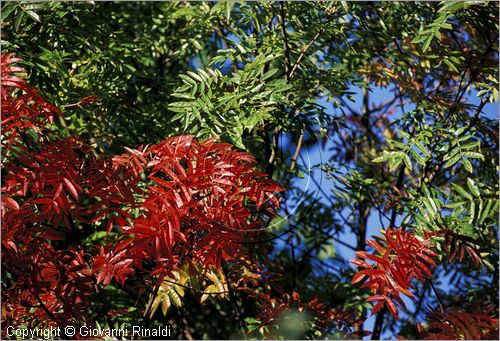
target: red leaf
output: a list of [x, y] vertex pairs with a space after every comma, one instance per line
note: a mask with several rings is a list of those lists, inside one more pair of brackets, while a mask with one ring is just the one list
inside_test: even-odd
[[415, 264], [419, 266], [419, 269], [424, 271], [426, 275], [430, 278], [432, 278], [432, 274], [429, 268], [423, 263], [417, 260], [415, 260]]
[[375, 296], [371, 296], [365, 300], [369, 302], [370, 302], [382, 300], [384, 301], [388, 299], [386, 296], [380, 295], [373, 295]]
[[375, 248], [376, 251], [382, 254], [386, 253], [385, 252], [385, 249], [378, 243], [374, 240], [369, 240], [366, 242], [369, 246], [370, 245]]
[[436, 266], [436, 262], [432, 259], [426, 255], [425, 255], [421, 253], [419, 253], [418, 256], [425, 260], [428, 264], [434, 266], [434, 267]]
[[396, 306], [395, 305], [392, 301], [391, 299], [387, 298], [386, 302], [387, 304], [387, 306], [390, 312], [395, 318], [397, 320], [399, 318]]
[[470, 246], [466, 246], [466, 249], [469, 254], [472, 258], [476, 267], [479, 266], [479, 265], [481, 261], [475, 250], [471, 247]]
[[393, 297], [392, 295], [392, 299], [396, 301], [401, 307], [406, 310], [407, 309], [406, 305], [402, 299], [398, 296], [394, 295]]
[[[381, 257], [362, 251], [355, 252], [358, 258], [369, 259], [376, 262], [367, 269], [362, 270], [355, 274], [352, 280], [353, 285], [360, 282], [367, 276], [370, 276], [370, 280], [363, 284], [362, 287], [370, 287], [374, 293], [379, 294], [371, 297], [368, 301], [373, 301], [386, 299], [389, 311], [398, 319], [398, 311], [392, 299], [396, 300], [402, 307], [405, 307], [404, 301], [400, 297], [400, 292], [411, 298], [415, 296], [408, 290], [411, 286], [411, 280], [416, 277], [421, 281], [425, 280], [422, 271], [428, 276], [433, 276], [428, 265], [435, 266], [436, 262], [431, 257], [436, 254], [428, 248], [432, 245], [428, 240], [422, 240], [413, 233], [401, 230], [402, 229], [395, 230], [388, 228], [385, 232], [385, 241], [381, 237], [381, 242], [372, 241], [368, 241], [367, 244], [373, 246], [378, 254], [383, 255]], [[357, 259], [350, 262], [362, 267], [367, 267], [368, 264], [363, 260]], [[379, 302], [374, 308], [375, 311], [379, 310], [381, 306]], [[430, 265], [425, 264], [424, 261]]]
[[376, 314], [383, 306], [385, 302], [386, 301], [381, 301], [377, 303], [373, 308], [370, 315], [372, 316]]
[[12, 209], [19, 210], [19, 204], [11, 197], [6, 195], [2, 195], [2, 203], [6, 206]]
[[169, 222], [167, 223], [168, 227], [168, 244], [170, 248], [172, 248], [174, 244], [174, 230], [173, 226], [171, 222]]
[[353, 277], [351, 283], [351, 284], [355, 284], [361, 282], [366, 276], [366, 275], [358, 273], [356, 273]]
[[371, 266], [366, 262], [360, 259], [354, 259], [350, 260], [350, 262], [360, 267], [371, 268]]
[[459, 261], [461, 262], [463, 259], [465, 252], [465, 250], [464, 243], [460, 243], [459, 250]]
[[78, 201], [79, 199], [78, 191], [76, 189], [74, 185], [69, 179], [65, 178], [63, 178], [63, 182], [65, 186], [73, 197], [74, 199]]
[[414, 298], [414, 296], [410, 291], [403, 287], [399, 285], [398, 285], [397, 289], [401, 292], [407, 296], [411, 298]]
[[46, 198], [37, 198], [39, 199], [34, 199], [30, 201], [30, 203], [35, 204], [46, 204], [51, 205], [53, 201], [52, 199]]
[[96, 96], [88, 96], [81, 99], [80, 98], [79, 104], [86, 104], [96, 102], [100, 99]]

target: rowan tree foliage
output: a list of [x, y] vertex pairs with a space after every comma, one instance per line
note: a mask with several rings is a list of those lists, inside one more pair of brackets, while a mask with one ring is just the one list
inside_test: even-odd
[[1, 3], [2, 75], [2, 338], [8, 338], [5, 327], [88, 326], [102, 328], [172, 325], [173, 338], [351, 338], [494, 339], [498, 337], [498, 3], [494, 2], [81, 2], [49, 2], [7, 1]]
[[[209, 140], [198, 143], [191, 134], [172, 137], [158, 144], [138, 149], [125, 148], [127, 153], [110, 159], [96, 158], [84, 142], [75, 138], [59, 138], [46, 127], [60, 112], [47, 103], [15, 73], [23, 70], [12, 65], [19, 60], [10, 55], [2, 55], [2, 100], [5, 173], [2, 189], [2, 248], [6, 282], [13, 284], [4, 288], [5, 319], [8, 324], [35, 326], [41, 324], [59, 326], [82, 322], [89, 323], [87, 307], [92, 293], [99, 291], [98, 284], [109, 285], [112, 281], [123, 287], [129, 277], [140, 278], [144, 288], [152, 284], [152, 299], [144, 315], [153, 314], [160, 300], [165, 314], [170, 304], [167, 296], [159, 295], [159, 288], [173, 276], [198, 276], [197, 281], [207, 278], [212, 284], [206, 288], [207, 293], [227, 293], [227, 285], [219, 285], [224, 279], [222, 263], [227, 262], [240, 271], [253, 263], [252, 250], [243, 243], [249, 238], [255, 238], [266, 223], [265, 217], [273, 217], [279, 204], [275, 192], [283, 190], [272, 180], [266, 179], [264, 173], [255, 171], [255, 161], [249, 154], [232, 149], [232, 145]], [[107, 243], [83, 248], [80, 242], [100, 232], [106, 233]], [[177, 290], [175, 304], [180, 306], [181, 291]]]

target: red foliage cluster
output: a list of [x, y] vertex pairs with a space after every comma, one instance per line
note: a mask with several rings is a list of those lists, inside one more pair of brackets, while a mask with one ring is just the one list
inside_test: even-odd
[[25, 81], [20, 77], [16, 76], [16, 73], [23, 72], [24, 69], [14, 65], [21, 59], [15, 58], [13, 54], [1, 54], [1, 80], [2, 84], [1, 95], [2, 102], [1, 107], [2, 114], [1, 131], [3, 137], [2, 148], [11, 148], [21, 133], [21, 132], [31, 128], [38, 132], [44, 125], [47, 118], [52, 122], [54, 115], [61, 115], [60, 111], [49, 103], [45, 102], [35, 89], [27, 85]]
[[[254, 160], [250, 155], [233, 149], [231, 145], [217, 142], [213, 139], [200, 143], [191, 136], [178, 136], [149, 147], [135, 149], [125, 148], [128, 153], [111, 159], [97, 158], [85, 142], [75, 137], [59, 139], [47, 127], [53, 116], [62, 114], [45, 101], [15, 73], [24, 71], [13, 64], [19, 60], [10, 55], [2, 55], [2, 140], [4, 167], [2, 178], [2, 255], [3, 301], [2, 320], [9, 325], [24, 323], [31, 327], [43, 323], [60, 326], [70, 324], [86, 323], [85, 306], [99, 283], [108, 284], [114, 281], [123, 284], [130, 274], [140, 270], [143, 279], [158, 280], [186, 263], [219, 267], [224, 260], [236, 261], [250, 255], [242, 242], [258, 233], [279, 205], [275, 193], [283, 189], [256, 170]], [[113, 231], [120, 236], [107, 246], [82, 249], [81, 240], [99, 230]]]
[[98, 281], [107, 284], [113, 278], [112, 273], [119, 271], [119, 275], [115, 277], [122, 283], [124, 279], [123, 273], [132, 267], [141, 268], [144, 261], [149, 260], [156, 265], [151, 274], [165, 274], [168, 269], [174, 269], [177, 264], [187, 261], [205, 266], [213, 265], [219, 270], [222, 260], [230, 260], [245, 254], [242, 242], [256, 233], [264, 226], [266, 217], [273, 217], [274, 209], [279, 204], [274, 192], [282, 190], [274, 181], [265, 178], [265, 174], [255, 170], [254, 159], [246, 153], [231, 149], [231, 144], [217, 143], [214, 138], [201, 143], [195, 140], [192, 136], [179, 136], [168, 139], [160, 144], [136, 150], [127, 148], [129, 153], [113, 158], [114, 165], [119, 169], [126, 169], [132, 177], [138, 178], [143, 172], [151, 182], [140, 195], [140, 215], [129, 223], [119, 226], [131, 236], [125, 237], [107, 253], [102, 253], [93, 268], [98, 274]]
[[85, 319], [84, 310], [88, 297], [93, 290], [89, 256], [79, 247], [58, 249], [55, 242], [64, 239], [72, 227], [71, 214], [78, 215], [76, 201], [81, 191], [80, 178], [84, 171], [84, 163], [79, 156], [83, 147], [79, 140], [71, 138], [52, 142], [45, 126], [59, 111], [46, 102], [15, 73], [23, 71], [12, 64], [18, 60], [11, 55], [2, 55], [2, 150], [3, 163], [2, 186], [2, 273], [3, 283], [2, 298], [4, 306], [2, 310], [2, 320], [9, 324], [24, 323], [28, 326], [54, 326], [72, 323], [75, 317]]
[[495, 309], [497, 312], [499, 308], [492, 306], [481, 306], [478, 311], [477, 307], [473, 312], [468, 312], [461, 308], [453, 309], [449, 309], [445, 312], [431, 311], [428, 315], [428, 320], [431, 321], [428, 326], [417, 325], [421, 338], [431, 340], [496, 340], [499, 336], [499, 323], [498, 318], [492, 317], [499, 313], [494, 314]]
[[[424, 274], [430, 278], [433, 276], [428, 266], [437, 266], [433, 258], [438, 255], [430, 249], [433, 245], [430, 241], [417, 237], [414, 233], [401, 230], [388, 228], [385, 232], [385, 238], [379, 243], [373, 239], [366, 242], [377, 251], [375, 255], [362, 251], [355, 252], [358, 258], [350, 261], [362, 269], [353, 276], [352, 284], [368, 279], [362, 286], [371, 288], [374, 294], [366, 300], [373, 302], [377, 302], [372, 310], [372, 316], [385, 304], [391, 313], [398, 319], [398, 310], [394, 301], [405, 307], [400, 293], [413, 298], [413, 294], [408, 290], [412, 288], [412, 281], [415, 277], [422, 282], [425, 280]], [[370, 265], [366, 260], [373, 261]]]
[[[425, 275], [432, 280], [432, 274], [428, 266], [437, 266], [433, 258], [438, 255], [431, 249], [434, 244], [430, 241], [431, 237], [445, 237], [444, 248], [450, 252], [449, 260], [457, 256], [461, 262], [466, 250], [476, 265], [479, 265], [480, 260], [474, 247], [477, 242], [472, 238], [458, 234], [446, 229], [436, 232], [425, 232], [423, 238], [417, 237], [414, 233], [401, 230], [394, 230], [390, 228], [385, 231], [385, 238], [379, 243], [371, 239], [366, 243], [372, 246], [377, 254], [372, 254], [361, 251], [356, 253], [358, 258], [350, 261], [362, 269], [355, 274], [352, 280], [353, 284], [369, 279], [361, 286], [371, 288], [374, 294], [367, 299], [368, 302], [377, 301], [372, 310], [372, 315], [381, 309], [385, 304], [391, 313], [398, 319], [398, 310], [394, 301], [405, 307], [400, 295], [401, 293], [413, 298], [411, 281], [415, 278], [422, 282], [425, 280]], [[454, 340], [459, 339], [497, 339], [499, 334], [497, 313], [494, 307], [485, 307], [480, 312], [474, 309], [468, 312], [463, 309], [450, 309], [445, 312], [431, 311], [428, 315], [429, 323], [426, 328], [418, 325], [419, 334], [422, 339]], [[366, 260], [373, 261], [370, 265]]]

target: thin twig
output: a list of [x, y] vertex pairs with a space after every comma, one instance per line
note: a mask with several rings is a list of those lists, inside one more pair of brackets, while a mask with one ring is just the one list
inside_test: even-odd
[[436, 289], [433, 284], [431, 279], [429, 279], [429, 282], [432, 289], [437, 299], [441, 312], [444, 313], [444, 310], [442, 302], [440, 297]]
[[53, 320], [57, 323], [59, 323], [58, 322], [54, 314], [48, 309], [39, 296], [34, 290], [33, 293], [37, 301], [39, 302], [40, 306], [49, 317], [49, 318]]
[[313, 38], [304, 49], [303, 49], [298, 58], [294, 64], [290, 72], [289, 77], [291, 78], [298, 67], [298, 66], [302, 59], [305, 55], [308, 50], [319, 37], [324, 31], [324, 28], [321, 28], [316, 34]]
[[294, 154], [292, 160], [290, 167], [290, 171], [293, 171], [295, 168], [298, 157], [302, 146], [304, 134], [305, 126], [305, 124], [303, 124], [303, 128], [297, 142], [297, 146]]

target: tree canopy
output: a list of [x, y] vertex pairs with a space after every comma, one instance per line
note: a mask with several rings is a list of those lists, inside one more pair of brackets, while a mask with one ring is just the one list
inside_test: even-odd
[[172, 326], [172, 338], [365, 338], [494, 339], [498, 337], [499, 194], [498, 173], [498, 3], [493, 1], [401, 2], [223, 2], [55, 2], [4, 1], [1, 5], [2, 83], [2, 337], [9, 337], [5, 327], [86, 325], [103, 329], [131, 326]]

